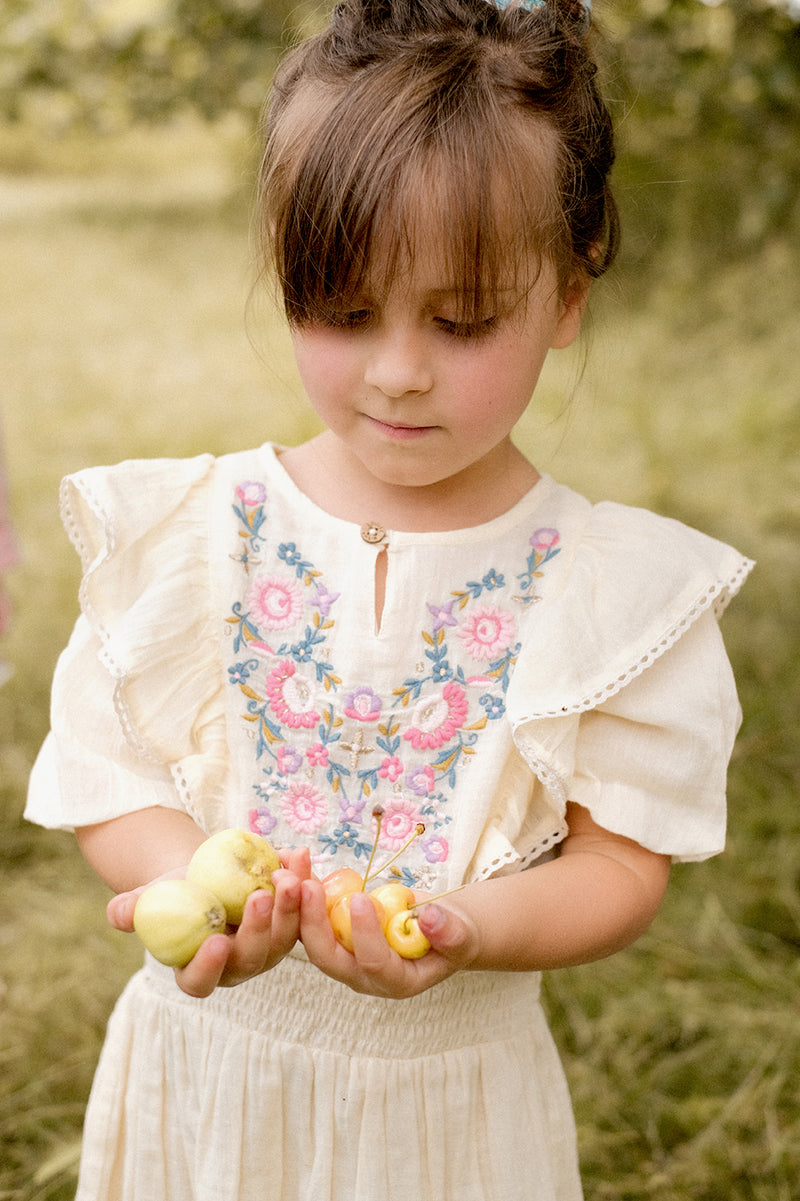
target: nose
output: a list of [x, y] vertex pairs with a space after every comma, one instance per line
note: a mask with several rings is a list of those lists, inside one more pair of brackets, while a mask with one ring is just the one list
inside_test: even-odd
[[428, 392], [433, 384], [432, 366], [424, 337], [419, 331], [401, 324], [397, 324], [376, 332], [371, 344], [365, 370], [365, 384], [393, 398]]

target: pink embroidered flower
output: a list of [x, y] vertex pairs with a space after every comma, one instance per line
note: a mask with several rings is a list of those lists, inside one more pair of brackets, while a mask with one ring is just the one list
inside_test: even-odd
[[345, 696], [344, 712], [346, 716], [361, 721], [375, 721], [379, 719], [382, 705], [381, 700], [369, 686], [360, 686]]
[[438, 835], [434, 835], [429, 838], [423, 840], [421, 844], [428, 862], [432, 863], [443, 862], [447, 859], [449, 852], [449, 845], [446, 839]]
[[560, 539], [559, 531], [553, 528], [545, 528], [547, 527], [536, 530], [529, 540], [531, 545], [538, 551], [545, 551], [556, 546]]
[[468, 615], [457, 632], [469, 654], [475, 659], [484, 660], [494, 659], [510, 645], [515, 633], [514, 617], [507, 611], [495, 605], [481, 605], [475, 607]]
[[254, 507], [264, 502], [266, 498], [266, 489], [262, 483], [249, 481], [245, 481], [238, 485], [235, 490], [236, 494], [246, 507]]
[[265, 838], [271, 833], [276, 824], [277, 819], [264, 807], [259, 807], [250, 810], [248, 815], [249, 827], [251, 831], [260, 835]]
[[302, 756], [296, 749], [283, 744], [278, 748], [277, 755], [277, 759], [278, 773], [286, 775], [296, 773], [302, 765]]
[[378, 775], [382, 778], [387, 779], [394, 783], [403, 772], [403, 767], [401, 761], [395, 756], [383, 758], [381, 766], [378, 771]]
[[272, 630], [284, 629], [293, 625], [303, 613], [303, 599], [300, 585], [297, 580], [279, 575], [259, 576], [254, 582], [250, 591], [248, 601], [250, 611], [260, 626]]
[[461, 727], [467, 715], [468, 703], [464, 691], [453, 682], [448, 682], [441, 691], [425, 698], [417, 705], [412, 716], [412, 725], [404, 734], [404, 738], [412, 743], [414, 749], [435, 748], [450, 740], [457, 729]]
[[314, 684], [306, 677], [296, 674], [296, 666], [292, 661], [284, 660], [267, 675], [265, 691], [273, 711], [279, 719], [292, 728], [312, 728], [321, 716], [313, 707], [314, 701]]
[[409, 771], [406, 776], [406, 783], [410, 790], [418, 796], [424, 796], [428, 795], [433, 791], [435, 782], [434, 772], [432, 767], [428, 765], [423, 765], [414, 768]]
[[379, 842], [383, 848], [391, 851], [398, 850], [411, 836], [414, 832], [415, 827], [420, 821], [420, 810], [417, 803], [405, 797], [398, 797], [388, 801], [383, 807], [384, 811]]
[[306, 750], [306, 756], [309, 762], [313, 766], [328, 766], [328, 748], [319, 741]]
[[324, 823], [327, 816], [328, 805], [324, 794], [311, 783], [303, 781], [293, 781], [281, 799], [281, 811], [288, 824], [295, 830], [304, 834], [314, 834]]

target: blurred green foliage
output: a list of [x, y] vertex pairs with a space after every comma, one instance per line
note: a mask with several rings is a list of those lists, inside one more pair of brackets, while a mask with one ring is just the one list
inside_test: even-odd
[[620, 0], [603, 11], [615, 55], [620, 59], [619, 75], [628, 116], [617, 122], [622, 148], [621, 177], [634, 196], [627, 228], [636, 242], [627, 252], [646, 262], [653, 259], [655, 247], [669, 255], [688, 251], [685, 261], [705, 266], [712, 256], [727, 262], [762, 248], [769, 239], [796, 239], [800, 215], [800, 23], [800, 8], [781, 7], [764, 0], [725, 0], [712, 4], [694, 0]]
[[[761, 248], [768, 239], [790, 237], [797, 228], [800, 185], [800, 28], [796, 0], [599, 0], [594, 9], [607, 34], [608, 65], [622, 147], [619, 177], [627, 234], [625, 253], [646, 284], [663, 256], [679, 250], [694, 272], [722, 252], [736, 257]], [[275, 60], [285, 44], [321, 20], [327, 6], [306, 0], [32, 0], [6, 0], [0, 12], [0, 118], [35, 121], [56, 132], [77, 124], [115, 132], [131, 121], [157, 121], [188, 108], [211, 119], [234, 109], [253, 116], [261, 104]]]

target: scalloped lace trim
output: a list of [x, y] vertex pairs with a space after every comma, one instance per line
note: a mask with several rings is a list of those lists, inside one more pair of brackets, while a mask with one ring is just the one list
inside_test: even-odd
[[[128, 672], [109, 650], [111, 635], [89, 597], [90, 586], [99, 570], [111, 561], [117, 549], [117, 542], [113, 522], [93, 489], [82, 479], [79, 484], [74, 480], [65, 480], [62, 484], [60, 499], [60, 515], [68, 536], [74, 545], [83, 565], [84, 575], [79, 588], [79, 597], [81, 608], [101, 642], [101, 648], [98, 655], [99, 660], [115, 681], [113, 700], [115, 711], [127, 743], [138, 756], [150, 762], [161, 762], [161, 758], [143, 739], [131, 715], [123, 696], [128, 680]], [[69, 501], [69, 488], [74, 489], [83, 499], [102, 527], [103, 535], [102, 547], [95, 559], [90, 560], [89, 548], [83, 536], [81, 525]]]
[[754, 565], [751, 560], [743, 558], [737, 571], [726, 580], [713, 582], [682, 617], [650, 648], [612, 681], [576, 702], [550, 709], [532, 711], [515, 723], [517, 727], [532, 720], [579, 714], [599, 706], [610, 699], [641, 674], [675, 644], [686, 631], [707, 610], [712, 609], [718, 619], [731, 600], [736, 594]]

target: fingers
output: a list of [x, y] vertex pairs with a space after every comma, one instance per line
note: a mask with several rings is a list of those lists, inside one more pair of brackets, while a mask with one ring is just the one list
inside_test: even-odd
[[[326, 910], [324, 891], [319, 881], [303, 882], [301, 892], [301, 939], [311, 962], [328, 975], [360, 993], [397, 999], [416, 995], [449, 976], [457, 969], [458, 963], [433, 949], [420, 960], [404, 960], [389, 946], [374, 907], [365, 895], [354, 893], [350, 903], [350, 911], [353, 952], [346, 950], [335, 938]], [[453, 947], [460, 944], [457, 931], [453, 928], [448, 931]], [[446, 941], [444, 930], [448, 923], [446, 919], [442, 925], [442, 941]]]
[[451, 908], [432, 903], [420, 907], [418, 914], [419, 927], [431, 944], [433, 950], [450, 961], [455, 967], [462, 968], [467, 967], [476, 957], [478, 950], [478, 933], [472, 921], [463, 914]]

